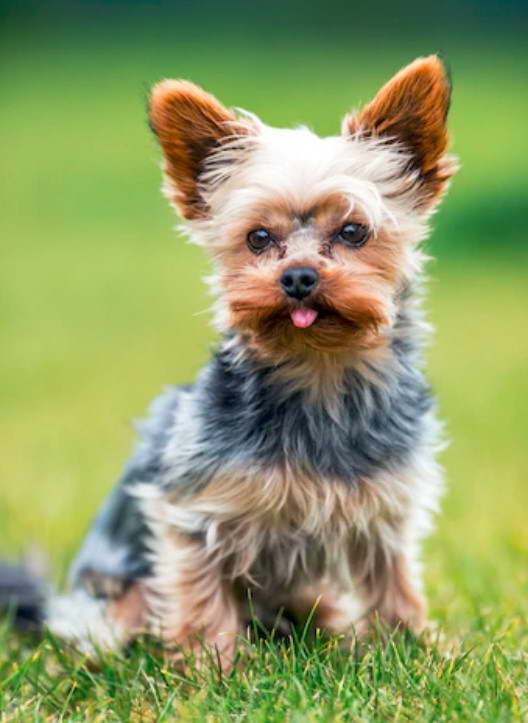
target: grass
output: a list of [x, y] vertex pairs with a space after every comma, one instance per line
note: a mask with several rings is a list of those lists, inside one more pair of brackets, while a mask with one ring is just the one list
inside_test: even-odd
[[193, 670], [185, 679], [176, 673], [147, 644], [138, 644], [128, 658], [109, 657], [100, 660], [98, 671], [67, 654], [50, 638], [34, 654], [12, 659], [9, 666], [4, 666], [4, 705], [7, 716], [77, 720], [209, 720], [295, 721], [318, 720], [346, 721], [419, 720], [437, 721], [464, 720], [507, 721], [522, 717], [526, 710], [520, 698], [520, 691], [524, 685], [525, 670], [522, 658], [512, 659], [502, 642], [490, 643], [478, 657], [474, 646], [467, 645], [445, 654], [434, 645], [425, 646], [413, 640], [391, 637], [386, 643], [373, 646], [364, 656], [346, 655], [336, 641], [319, 638], [309, 645], [300, 635], [289, 644], [265, 640], [255, 643], [246, 656], [243, 675], [237, 671], [224, 678], [213, 662], [204, 672]]
[[[124, 460], [133, 436], [130, 422], [165, 383], [189, 381], [206, 358], [214, 336], [203, 313], [208, 304], [200, 279], [208, 267], [201, 254], [170, 233], [173, 218], [158, 195], [157, 151], [148, 139], [143, 120], [143, 83], [171, 74], [193, 77], [230, 102], [254, 109], [270, 122], [289, 123], [305, 118], [320, 132], [332, 132], [349, 104], [368, 97], [390, 71], [424, 49], [407, 42], [385, 52], [350, 82], [351, 68], [364, 57], [362, 50], [312, 45], [309, 53], [295, 39], [275, 46], [263, 64], [260, 46], [236, 45], [221, 37], [222, 63], [218, 62], [213, 49], [186, 38], [175, 48], [166, 33], [154, 39], [149, 28], [123, 43], [95, 35], [31, 34], [17, 26], [5, 41], [8, 70], [0, 128], [7, 142], [2, 159], [9, 181], [3, 188], [0, 288], [1, 457], [0, 544], [6, 554], [16, 555], [27, 542], [35, 542], [52, 557], [54, 578], [59, 582], [85, 528]], [[49, 638], [40, 643], [15, 637], [6, 626], [0, 634], [0, 714], [6, 720], [243, 720], [261, 721], [348, 720], [521, 720], [528, 717], [528, 594], [526, 506], [528, 404], [526, 306], [528, 299], [524, 237], [526, 135], [523, 127], [527, 98], [521, 92], [527, 59], [496, 50], [493, 39], [476, 67], [472, 54], [454, 45], [449, 56], [455, 73], [454, 136], [465, 166], [436, 222], [430, 249], [440, 260], [432, 265], [428, 308], [439, 333], [430, 352], [430, 372], [452, 444], [443, 455], [449, 486], [436, 531], [425, 546], [425, 578], [431, 617], [439, 628], [428, 645], [398, 638], [372, 646], [362, 658], [342, 654], [336, 641], [254, 642], [244, 671], [223, 679], [213, 667], [183, 681], [148, 642], [139, 642], [127, 656], [106, 656], [97, 669]], [[500, 92], [501, 104], [489, 102]]]

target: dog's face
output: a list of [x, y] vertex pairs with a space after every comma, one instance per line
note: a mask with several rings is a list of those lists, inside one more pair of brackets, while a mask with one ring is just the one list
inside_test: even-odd
[[237, 116], [208, 94], [186, 81], [164, 81], [153, 89], [149, 119], [165, 153], [165, 192], [189, 224], [194, 239], [209, 248], [216, 262], [217, 320], [221, 330], [234, 329], [260, 354], [276, 360], [311, 350], [337, 353], [355, 348], [370, 348], [382, 344], [396, 317], [399, 297], [422, 266], [422, 257], [416, 245], [426, 236], [426, 223], [457, 166], [446, 154], [448, 139], [446, 125], [450, 88], [441, 62], [433, 56], [418, 60], [398, 73], [365, 108], [344, 118], [341, 136], [320, 138], [305, 128], [282, 130], [267, 127], [253, 116]]

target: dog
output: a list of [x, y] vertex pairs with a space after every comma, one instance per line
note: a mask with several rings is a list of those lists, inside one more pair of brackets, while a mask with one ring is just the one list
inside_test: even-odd
[[282, 608], [300, 622], [312, 615], [315, 626], [351, 641], [366, 634], [375, 622], [420, 633], [426, 621], [420, 574], [420, 542], [428, 531], [444, 484], [436, 457], [443, 440], [430, 388], [423, 374], [422, 350], [429, 331], [421, 309], [425, 256], [419, 246], [428, 234], [428, 222], [458, 166], [448, 151], [447, 119], [451, 92], [450, 79], [438, 56], [420, 57], [397, 73], [366, 106], [345, 116], [339, 136], [320, 138], [307, 128], [271, 129], [251, 113], [226, 109], [217, 99], [189, 81], [163, 80], [151, 90], [149, 122], [163, 152], [164, 193], [182, 218], [191, 240], [207, 249], [213, 261], [214, 322], [221, 337], [215, 352], [193, 385], [168, 388], [152, 405], [133, 455], [91, 527], [70, 571], [71, 593], [48, 600], [43, 618], [51, 629], [82, 647], [124, 645], [143, 630], [159, 636], [169, 651], [213, 652], [228, 670], [252, 613], [271, 620]]

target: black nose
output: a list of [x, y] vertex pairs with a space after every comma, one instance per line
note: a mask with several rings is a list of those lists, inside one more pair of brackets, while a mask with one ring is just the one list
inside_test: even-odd
[[281, 276], [280, 283], [283, 289], [288, 296], [301, 300], [310, 294], [317, 286], [319, 278], [317, 271], [311, 267], [303, 266], [297, 266], [286, 269]]

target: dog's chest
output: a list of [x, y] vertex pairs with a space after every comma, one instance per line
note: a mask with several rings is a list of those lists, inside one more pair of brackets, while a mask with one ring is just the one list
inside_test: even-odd
[[287, 467], [282, 466], [273, 468], [225, 469], [214, 476], [204, 488], [193, 495], [171, 498], [172, 509], [171, 518], [178, 524], [179, 520], [201, 530], [205, 544], [212, 555], [221, 555], [224, 560], [226, 574], [234, 579], [243, 579], [264, 588], [273, 581], [285, 586], [301, 576], [310, 577], [318, 576], [334, 561], [337, 551], [350, 534], [358, 504], [358, 491], [337, 482], [303, 476]]
[[392, 469], [406, 463], [421, 434], [423, 416], [430, 406], [428, 391], [421, 376], [409, 369], [378, 383], [372, 383], [356, 373], [350, 373], [342, 390], [330, 405], [327, 398], [314, 401], [302, 390], [286, 394], [284, 388], [273, 381], [273, 375], [268, 370], [234, 367], [217, 358], [212, 363], [196, 390], [196, 407], [200, 417], [196, 439], [187, 466], [189, 483], [199, 485], [210, 476], [211, 469], [220, 470], [226, 466], [242, 466], [269, 470], [287, 466], [318, 483], [327, 479], [338, 480], [351, 487], [357, 486], [362, 479], [374, 477], [380, 470]]

